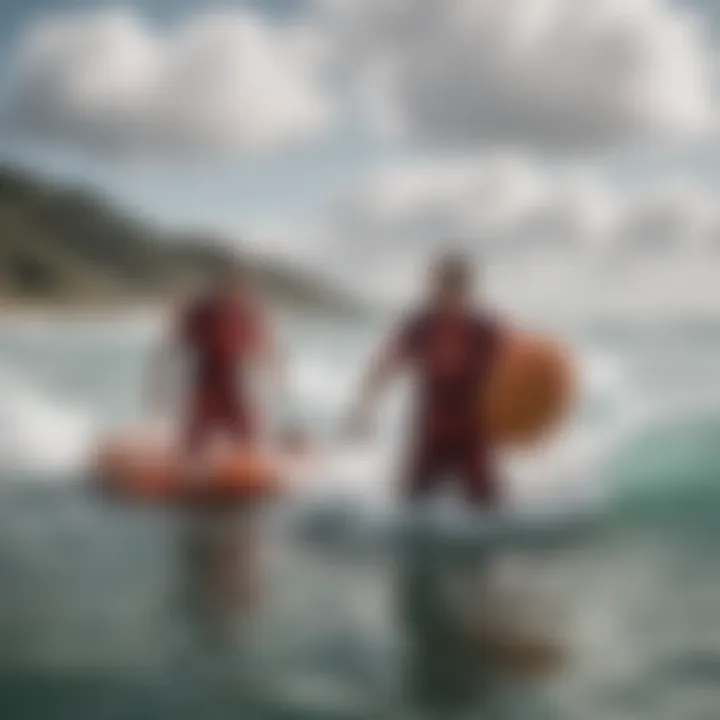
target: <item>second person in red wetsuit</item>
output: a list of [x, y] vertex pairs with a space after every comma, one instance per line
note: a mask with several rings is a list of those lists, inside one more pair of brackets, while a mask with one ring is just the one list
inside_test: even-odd
[[[282, 373], [279, 355], [259, 302], [249, 291], [242, 266], [236, 265], [225, 269], [218, 274], [209, 288], [186, 304], [172, 323], [169, 342], [164, 345], [165, 350], [173, 348], [182, 352], [189, 362], [188, 386], [183, 394], [185, 398], [182, 438], [186, 449], [193, 451], [201, 448], [216, 436], [223, 435], [234, 441], [248, 442], [258, 440], [261, 433], [261, 419], [249, 386], [248, 375], [253, 365], [261, 365], [266, 369], [274, 370], [274, 381], [282, 383]], [[155, 365], [152, 392], [157, 395], [168, 371], [167, 353], [163, 353]]]
[[366, 425], [371, 411], [386, 384], [398, 371], [407, 370], [415, 376], [417, 393], [409, 455], [407, 459], [403, 489], [406, 498], [415, 499], [429, 496], [446, 480], [456, 484], [469, 503], [486, 505], [496, 503], [499, 492], [492, 450], [485, 436], [480, 409], [481, 394], [488, 382], [500, 338], [500, 330], [494, 318], [473, 306], [474, 279], [471, 265], [463, 257], [450, 256], [442, 258], [433, 266], [427, 302], [406, 320], [385, 346], [369, 372], [353, 415], [353, 425], [358, 429]]

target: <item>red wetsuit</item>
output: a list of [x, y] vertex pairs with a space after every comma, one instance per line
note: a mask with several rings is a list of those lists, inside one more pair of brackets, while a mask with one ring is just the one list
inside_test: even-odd
[[191, 380], [189, 418], [186, 441], [191, 450], [202, 444], [215, 432], [224, 431], [239, 440], [249, 440], [257, 435], [257, 419], [251, 407], [242, 376], [243, 367], [264, 341], [265, 331], [257, 310], [248, 302], [237, 298], [217, 296], [209, 296], [195, 301], [181, 314], [179, 331], [181, 340], [190, 353], [193, 366]]
[[448, 479], [458, 483], [466, 499], [472, 503], [489, 504], [497, 500], [497, 485], [491, 449], [484, 437], [480, 407], [480, 394], [487, 383], [499, 336], [495, 322], [487, 316], [470, 312], [452, 314], [429, 310], [414, 317], [401, 330], [398, 343], [401, 354], [415, 372], [419, 386], [419, 406], [416, 412], [405, 491], [411, 499], [423, 497], [435, 491], [440, 483]]

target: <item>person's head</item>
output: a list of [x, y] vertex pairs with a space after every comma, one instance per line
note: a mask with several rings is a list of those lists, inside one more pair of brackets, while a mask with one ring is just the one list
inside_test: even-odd
[[430, 273], [430, 291], [431, 301], [437, 306], [447, 308], [453, 308], [465, 306], [472, 301], [475, 288], [475, 274], [472, 261], [464, 255], [455, 253], [442, 255], [433, 262]]

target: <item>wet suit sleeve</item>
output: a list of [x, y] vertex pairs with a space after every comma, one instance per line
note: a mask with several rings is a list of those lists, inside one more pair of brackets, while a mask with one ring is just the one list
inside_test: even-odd
[[195, 333], [197, 323], [196, 319], [197, 313], [195, 303], [188, 302], [179, 306], [176, 312], [170, 328], [170, 338], [172, 342], [182, 346], [185, 346], [191, 343]]
[[417, 357], [420, 351], [423, 323], [422, 318], [416, 317], [411, 317], [403, 320], [400, 324], [398, 328], [391, 337], [390, 345], [397, 358], [402, 361], [407, 362], [411, 361]]

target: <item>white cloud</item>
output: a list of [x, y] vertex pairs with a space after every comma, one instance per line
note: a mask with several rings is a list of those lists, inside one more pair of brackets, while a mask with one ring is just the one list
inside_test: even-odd
[[701, 187], [685, 182], [675, 182], [653, 188], [629, 207], [615, 235], [615, 245], [618, 252], [625, 255], [640, 255], [657, 254], [682, 248], [686, 251], [705, 248], [711, 249], [720, 218], [716, 203], [711, 194]]
[[63, 16], [39, 22], [22, 37], [10, 74], [11, 90], [9, 111], [17, 127], [40, 136], [74, 142], [101, 152], [155, 154], [202, 153], [243, 154], [272, 149], [303, 138], [325, 128], [332, 113], [318, 76], [324, 53], [317, 36], [308, 30], [269, 26], [248, 12], [236, 11], [198, 16], [165, 32], [152, 28], [130, 10], [109, 10]]
[[447, 246], [465, 248], [496, 259], [591, 249], [594, 242], [600, 243], [615, 220], [617, 201], [602, 183], [588, 174], [572, 170], [552, 175], [517, 157], [497, 154], [485, 158], [469, 157], [437, 163], [426, 161], [386, 168], [367, 178], [355, 192], [338, 203], [331, 215], [331, 235], [344, 238], [358, 252], [428, 252]]
[[718, 240], [720, 227], [720, 210], [708, 189], [689, 182], [665, 184], [622, 193], [601, 175], [569, 169], [549, 172], [516, 157], [499, 155], [387, 167], [367, 178], [351, 195], [342, 199], [327, 216], [325, 259], [346, 281], [373, 297], [389, 300], [407, 299], [422, 282], [423, 265], [438, 251], [461, 247], [486, 266], [491, 293], [505, 305], [536, 309], [549, 303], [566, 311], [586, 307], [590, 301], [611, 306], [618, 301], [677, 306], [713, 297], [720, 301]]
[[323, 78], [333, 68], [327, 51], [332, 45], [352, 77], [358, 78], [375, 113], [424, 147], [457, 148], [496, 145], [521, 146], [536, 150], [581, 150], [638, 140], [687, 138], [706, 133], [715, 127], [716, 105], [712, 89], [713, 62], [692, 14], [667, 0], [316, 0], [328, 13], [306, 18], [315, 26], [277, 26], [248, 10], [202, 13], [170, 28], [151, 27], [132, 10], [103, 10], [59, 16], [37, 22], [22, 38], [9, 73], [12, 90], [9, 107], [18, 127], [35, 135], [75, 142], [104, 152], [245, 154], [280, 147], [326, 130], [336, 107], [347, 97], [345, 91], [330, 91]]
[[424, 142], [444, 147], [464, 147], [501, 142], [537, 148], [580, 149], [655, 138], [682, 138], [702, 133], [715, 125], [715, 104], [712, 94], [712, 62], [693, 16], [667, 0], [328, 0], [324, 4], [340, 31], [341, 44], [351, 66], [360, 70], [365, 89], [382, 121]]

